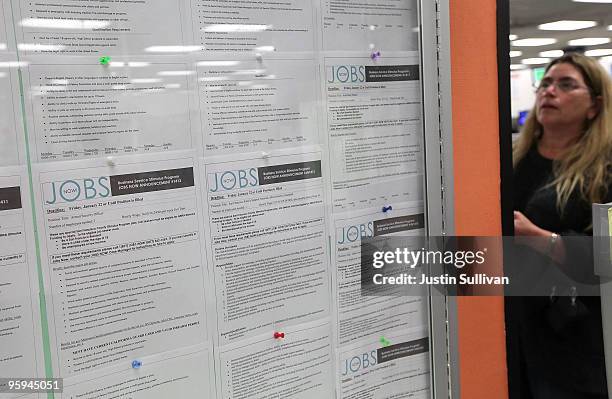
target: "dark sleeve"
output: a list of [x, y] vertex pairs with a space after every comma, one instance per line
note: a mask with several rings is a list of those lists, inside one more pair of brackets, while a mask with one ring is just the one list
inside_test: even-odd
[[583, 286], [580, 295], [597, 294], [600, 281], [594, 270], [593, 243], [592, 236], [585, 234], [579, 234], [575, 232], [568, 232], [571, 234], [562, 235], [563, 244], [565, 248], [566, 255], [564, 261], [557, 265], [569, 279], [570, 286]]

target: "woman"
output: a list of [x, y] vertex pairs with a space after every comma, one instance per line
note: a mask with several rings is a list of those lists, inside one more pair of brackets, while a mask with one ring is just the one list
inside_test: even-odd
[[[515, 203], [514, 226], [516, 235], [546, 237], [533, 242], [543, 243], [538, 250], [544, 254], [547, 250], [553, 258], [563, 258], [566, 249], [562, 237], [572, 235], [592, 235], [591, 203], [612, 202], [611, 160], [612, 148], [612, 82], [604, 69], [594, 59], [576, 54], [567, 54], [550, 63], [536, 93], [536, 102], [513, 149]], [[579, 317], [570, 311], [556, 309], [557, 317], [568, 318], [553, 326], [548, 316], [553, 302], [547, 297], [508, 298], [507, 307], [509, 367], [520, 365], [520, 383], [511, 380], [511, 398], [574, 398], [607, 398], [607, 391], [601, 321], [601, 306], [599, 297], [579, 297], [581, 310]], [[512, 380], [519, 375], [511, 370]], [[520, 385], [520, 393], [513, 390]]]

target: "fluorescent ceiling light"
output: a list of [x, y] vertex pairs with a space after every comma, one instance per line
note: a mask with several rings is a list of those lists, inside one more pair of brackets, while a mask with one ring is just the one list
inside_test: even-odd
[[131, 79], [130, 82], [136, 84], [143, 84], [158, 83], [162, 81], [161, 79], [153, 78], [133, 78], [135, 79]]
[[66, 47], [62, 45], [52, 45], [36, 43], [18, 43], [18, 49], [22, 51], [34, 51], [47, 52], [60, 51]]
[[177, 83], [170, 83], [165, 85], [165, 88], [170, 89], [177, 89], [181, 87], [181, 84]]
[[539, 53], [539, 56], [542, 57], [549, 57], [556, 58], [560, 57], [564, 55], [564, 51], [562, 50], [550, 50], [548, 51], [544, 51]]
[[171, 53], [194, 52], [202, 50], [202, 46], [182, 46], [176, 45], [178, 46], [155, 46], [147, 47], [144, 51], [148, 52]]
[[213, 76], [209, 77], [203, 77], [199, 78], [199, 81], [204, 82], [211, 82], [224, 81], [228, 80], [228, 78], [223, 76]]
[[201, 29], [202, 31], [207, 32], [259, 32], [267, 30], [272, 27], [269, 25], [254, 25], [232, 24], [214, 24]]
[[550, 58], [528, 58], [522, 60], [521, 63], [525, 65], [536, 65], [545, 64], [551, 61]]
[[24, 67], [28, 65], [28, 62], [22, 61], [10, 61], [6, 62], [0, 62], [0, 68], [13, 68]]
[[128, 66], [131, 67], [146, 67], [150, 65], [150, 63], [148, 62], [128, 62]]
[[568, 41], [569, 46], [588, 46], [606, 44], [610, 42], [610, 38], [582, 38], [580, 39], [576, 39]]
[[4, 43], [0, 43], [0, 51], [7, 50], [7, 45]]
[[523, 47], [529, 47], [544, 46], [554, 44], [558, 41], [553, 38], [528, 38], [524, 39], [516, 40], [512, 42], [512, 46]]
[[174, 71], [161, 71], [157, 73], [160, 76], [186, 76], [191, 75], [195, 72], [191, 71], [183, 70], [176, 70]]
[[509, 56], [512, 58], [519, 57], [522, 55], [522, 51], [514, 50], [509, 52]]
[[518, 40], [518, 36], [514, 34], [510, 34], [509, 36], [509, 40], [512, 41], [516, 40], [517, 38]]
[[276, 50], [274, 46], [259, 46], [261, 47], [257, 47], [253, 50], [257, 51], [266, 52], [272, 52], [276, 51]]
[[543, 30], [564, 31], [568, 31], [584, 29], [593, 27], [598, 24], [594, 21], [588, 21], [566, 20], [562, 20], [538, 25], [538, 29]]
[[612, 3], [612, 0], [573, 0], [574, 2], [585, 3]]
[[118, 62], [110, 62], [109, 66], [114, 67], [145, 67], [150, 65], [150, 63], [146, 62], [124, 62], [120, 61]]
[[197, 62], [197, 66], [234, 66], [239, 65], [240, 61], [199, 61], [201, 62]]
[[80, 30], [91, 30], [100, 29], [110, 26], [110, 21], [84, 20], [74, 20], [52, 19], [26, 18], [20, 22], [20, 26], [31, 28], [57, 29]]
[[511, 64], [510, 66], [510, 70], [522, 70], [527, 68], [527, 66], [526, 65], [518, 64]]
[[597, 57], [608, 56], [612, 55], [612, 49], [592, 49], [594, 50], [589, 50], [585, 52], [585, 55], [592, 57]]
[[233, 72], [233, 74], [240, 75], [255, 75], [262, 74], [266, 72], [266, 69], [246, 69], [244, 70], [238, 70]]

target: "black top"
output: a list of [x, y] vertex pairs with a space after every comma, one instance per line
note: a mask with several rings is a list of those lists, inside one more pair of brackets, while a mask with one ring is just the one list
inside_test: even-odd
[[[578, 308], [572, 306], [569, 298], [558, 298], [555, 302], [547, 297], [527, 297], [522, 298], [508, 298], [507, 328], [508, 335], [513, 344], [508, 344], [509, 362], [518, 355], [510, 351], [520, 351], [520, 362], [523, 366], [523, 375], [529, 377], [529, 373], [538, 373], [538, 377], [548, 378], [555, 386], [565, 386], [577, 392], [607, 395], [601, 314], [600, 297], [578, 297]], [[556, 189], [549, 184], [553, 179], [553, 161], [542, 157], [534, 146], [516, 168], [514, 177], [515, 209], [520, 211], [538, 227], [563, 235], [592, 235], [592, 220], [591, 205], [576, 192], [571, 195], [563, 212], [558, 212]], [[592, 254], [583, 267], [592, 271]]]
[[536, 225], [544, 229], [563, 235], [592, 234], [591, 224], [592, 218], [591, 204], [581, 199], [578, 192], [574, 192], [570, 197], [562, 216], [558, 213], [556, 189], [548, 184], [553, 181], [553, 161], [542, 157], [534, 146], [515, 169], [514, 184], [515, 194], [514, 198], [515, 210], [520, 211]]

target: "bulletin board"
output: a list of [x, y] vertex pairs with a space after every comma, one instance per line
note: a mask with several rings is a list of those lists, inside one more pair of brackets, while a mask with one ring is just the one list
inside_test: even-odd
[[[368, 297], [360, 294], [360, 239], [377, 234], [375, 226], [386, 223], [397, 225], [392, 234], [436, 236], [454, 233], [448, 1], [236, 0], [0, 0], [0, 305], [0, 379], [1, 398], [217, 398], [221, 399], [286, 398], [447, 398], [458, 382], [448, 368], [455, 356], [454, 303], [446, 297]], [[56, 377], [62, 388], [53, 393], [40, 393], [33, 384], [9, 390], [9, 380], [28, 381]]]

